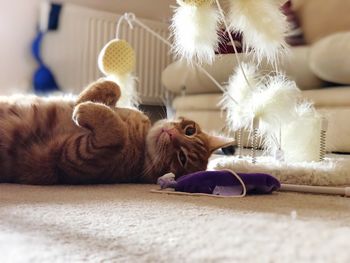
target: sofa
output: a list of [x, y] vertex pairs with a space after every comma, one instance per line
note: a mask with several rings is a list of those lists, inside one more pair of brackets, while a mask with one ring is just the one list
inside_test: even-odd
[[[279, 70], [284, 71], [289, 78], [293, 79], [301, 90], [302, 96], [313, 102], [316, 108], [328, 118], [327, 151], [350, 153], [350, 18], [344, 10], [350, 11], [350, 0], [294, 0], [292, 4], [294, 13], [300, 21], [305, 43], [301, 45], [291, 47], [290, 53], [286, 58], [280, 59]], [[195, 120], [206, 130], [210, 132], [225, 132], [225, 114], [218, 104], [222, 98], [222, 94], [215, 85], [198, 67], [189, 66], [185, 61], [176, 61], [163, 70], [162, 81], [165, 88], [175, 95], [172, 105], [176, 116], [184, 116]], [[221, 83], [227, 82], [237, 65], [233, 54], [219, 54], [211, 65], [202, 65], [215, 79]], [[250, 61], [249, 55], [240, 53], [239, 55], [242, 61]], [[272, 68], [266, 63], [262, 63], [260, 68], [267, 72]], [[322, 14], [322, 19], [318, 19], [318, 14]]]

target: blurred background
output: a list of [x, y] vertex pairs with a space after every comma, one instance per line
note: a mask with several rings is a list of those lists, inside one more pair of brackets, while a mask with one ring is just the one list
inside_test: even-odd
[[[37, 33], [40, 17], [41, 0], [1, 0], [0, 5], [0, 32], [1, 36], [0, 51], [0, 95], [11, 94], [17, 92], [24, 92], [32, 90], [32, 81], [33, 75], [38, 65], [31, 53], [31, 45]], [[62, 4], [62, 11], [60, 19], [70, 19], [68, 18], [63, 18], [65, 10], [71, 4], [77, 5], [88, 8], [92, 10], [107, 12], [111, 14], [121, 14], [126, 11], [136, 13], [138, 17], [163, 22], [167, 22], [171, 14], [170, 4], [175, 4], [175, 0], [127, 0], [63, 0], [53, 2]], [[72, 83], [67, 83], [61, 73], [56, 71], [58, 66], [62, 67], [63, 63], [58, 65], [53, 59], [52, 53], [57, 52], [57, 46], [52, 45], [50, 38], [55, 38], [54, 34], [59, 34], [58, 31], [62, 30], [66, 31], [67, 22], [62, 20], [58, 23], [63, 25], [56, 30], [48, 33], [44, 38], [42, 43], [43, 59], [54, 74], [59, 85], [71, 85]], [[64, 46], [68, 49], [71, 43], [69, 38], [64, 42], [58, 44]], [[63, 87], [66, 91], [72, 90], [76, 91], [77, 87]], [[102, 40], [114, 37], [110, 34]], [[67, 63], [71, 63], [70, 59], [66, 57]], [[81, 34], [76, 36], [77, 38], [84, 35]], [[61, 41], [67, 36], [62, 36]], [[62, 56], [63, 52], [59, 60], [63, 60]], [[107, 15], [107, 20], [111, 17]], [[100, 16], [98, 12], [96, 16]], [[81, 49], [85, 48], [82, 45]], [[87, 83], [80, 83], [84, 85]]]
[[[102, 76], [97, 66], [97, 58], [100, 51], [107, 42], [115, 37], [116, 22], [119, 16], [125, 12], [133, 12], [148, 26], [165, 38], [169, 37], [169, 26], [176, 0], [64, 0], [51, 2], [39, 0], [0, 0], [0, 95], [33, 92], [35, 86], [37, 90], [46, 89], [45, 83], [55, 83], [61, 92], [78, 94], [86, 85]], [[277, 0], [284, 5], [280, 7], [290, 24], [286, 39], [291, 48], [289, 57], [281, 59], [279, 69], [296, 82], [301, 91], [302, 96], [312, 101], [317, 109], [329, 118], [328, 151], [350, 152], [350, 14], [350, 0]], [[124, 23], [121, 37], [127, 40], [134, 48], [137, 60], [135, 72], [138, 79], [138, 90], [143, 108], [156, 118], [166, 117], [164, 106], [166, 104], [168, 116], [183, 116], [196, 120], [206, 131], [221, 132], [226, 129], [225, 115], [218, 104], [222, 98], [222, 94], [215, 84], [196, 67], [190, 67], [181, 61], [174, 61], [168, 47], [148, 32], [136, 26], [133, 31]], [[204, 65], [205, 69], [220, 83], [226, 83], [236, 67], [233, 51], [228, 40], [222, 39], [216, 60], [212, 65]], [[43, 70], [47, 78], [47, 70], [52, 74], [51, 78], [37, 80], [38, 75], [42, 76]], [[268, 73], [272, 68], [262, 62], [260, 69]], [[250, 60], [244, 53], [240, 53], [241, 61]], [[220, 0], [224, 4], [228, 4], [229, 0]]]

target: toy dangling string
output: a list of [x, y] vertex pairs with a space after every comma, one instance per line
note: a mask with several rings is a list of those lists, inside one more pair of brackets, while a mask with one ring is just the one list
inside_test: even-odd
[[[147, 31], [167, 45], [171, 48], [173, 47], [171, 43], [149, 27], [139, 20], [137, 18], [134, 13], [125, 13], [120, 19], [126, 20], [132, 30], [132, 24], [134, 23], [141, 27]], [[199, 64], [196, 62], [193, 63], [219, 88], [222, 92], [226, 92], [226, 90], [210, 73]], [[228, 93], [228, 98], [236, 105], [238, 104], [236, 100], [231, 96]]]

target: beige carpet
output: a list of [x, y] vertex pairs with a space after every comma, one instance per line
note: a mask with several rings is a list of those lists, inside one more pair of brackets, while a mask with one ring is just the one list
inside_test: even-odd
[[205, 197], [194, 197], [172, 196], [148, 193], [150, 189], [156, 187], [148, 185], [130, 185], [75, 187], [41, 187], [10, 185], [0, 185], [0, 262], [173, 262], [350, 262], [350, 198], [286, 193], [278, 193], [268, 196], [253, 196], [242, 199], [216, 199]]

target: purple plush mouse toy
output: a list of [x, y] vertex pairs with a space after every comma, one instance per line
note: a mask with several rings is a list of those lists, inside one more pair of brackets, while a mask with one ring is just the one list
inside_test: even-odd
[[194, 193], [208, 194], [226, 196], [238, 196], [248, 194], [269, 194], [279, 189], [280, 187], [280, 183], [277, 179], [270, 175], [261, 173], [239, 173], [237, 174], [229, 170], [224, 170], [220, 171], [203, 171], [190, 174], [181, 177], [176, 180], [174, 174], [166, 174], [158, 179], [158, 183], [162, 189], [168, 188], [172, 188], [179, 192]]

